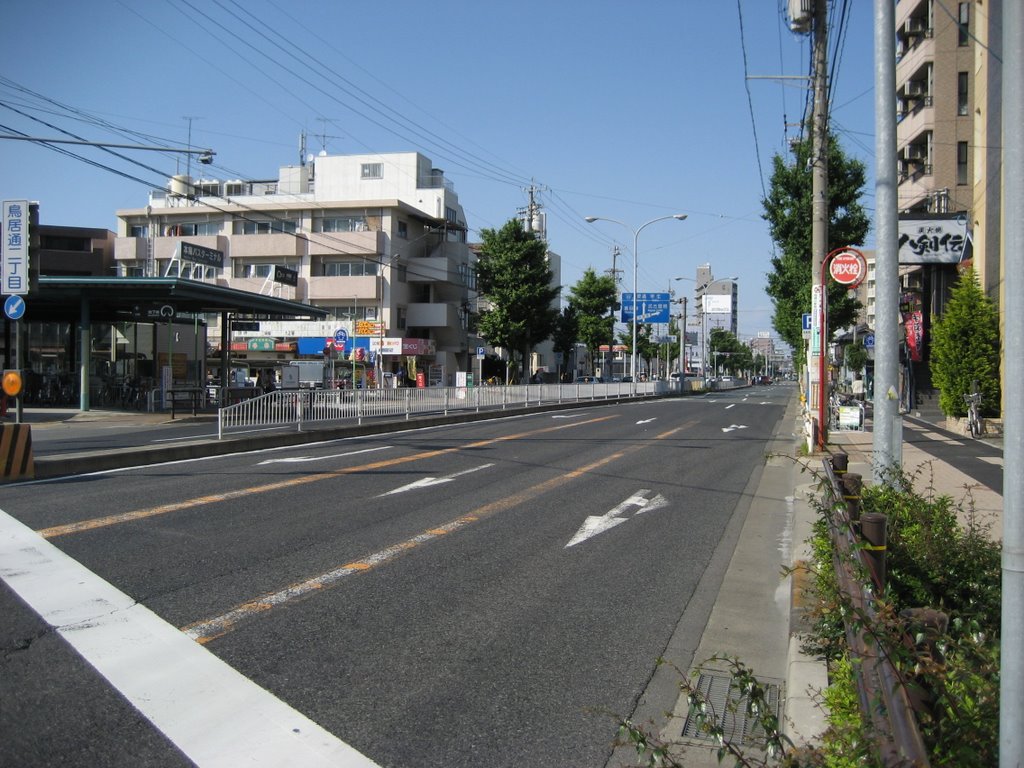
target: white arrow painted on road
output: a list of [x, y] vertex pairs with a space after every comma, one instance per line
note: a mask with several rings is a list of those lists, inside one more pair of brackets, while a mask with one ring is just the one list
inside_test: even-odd
[[651, 493], [648, 489], [642, 489], [603, 515], [597, 516], [588, 516], [582, 526], [565, 546], [565, 548], [571, 547], [627, 521], [628, 517], [623, 516], [627, 510], [633, 507], [637, 508], [636, 515], [659, 508], [667, 506], [668, 502], [661, 494], [657, 494], [651, 499], [646, 498], [645, 494]]
[[459, 477], [479, 471], [493, 466], [493, 463], [487, 464], [461, 471], [447, 476], [437, 477], [427, 477], [380, 495], [380, 497], [396, 494], [413, 490], [451, 482]]
[[382, 446], [338, 454], [311, 457], [307, 456], [303, 456], [274, 459], [270, 459], [262, 461], [257, 465], [264, 465], [276, 463], [298, 463], [318, 461], [339, 458], [383, 450], [389, 449], [391, 446]]
[[638, 425], [646, 424], [651, 422], [656, 421], [656, 418], [650, 418], [652, 419], [641, 420], [636, 422], [637, 426]]
[[745, 425], [737, 425], [733, 424], [728, 427], [722, 429], [723, 432], [730, 432], [739, 429], [745, 429], [748, 427]]

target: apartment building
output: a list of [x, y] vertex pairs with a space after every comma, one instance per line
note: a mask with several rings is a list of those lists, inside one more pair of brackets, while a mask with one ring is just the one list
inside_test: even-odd
[[[301, 165], [281, 167], [277, 179], [251, 181], [174, 176], [166, 191], [152, 192], [146, 207], [119, 211], [114, 260], [119, 274], [127, 276], [181, 276], [306, 303], [329, 311], [328, 321], [293, 323], [264, 318], [240, 318], [240, 325], [252, 329], [231, 333], [232, 356], [244, 358], [262, 355], [261, 364], [321, 355], [334, 338], [347, 336], [346, 353], [377, 359], [383, 371], [428, 370], [432, 383], [452, 383], [455, 372], [471, 370], [467, 339], [469, 298], [474, 276], [467, 240], [467, 220], [452, 183], [420, 153], [309, 156]], [[219, 338], [219, 319], [211, 316], [211, 338]]]
[[912, 329], [924, 342], [908, 352], [917, 388], [930, 389], [927, 350], [931, 317], [942, 315], [948, 294], [959, 270], [968, 264], [974, 268], [984, 291], [998, 303], [1002, 280], [1001, 256], [1000, 89], [999, 41], [1001, 33], [1001, 0], [965, 0], [957, 3], [932, 0], [898, 0], [895, 12], [897, 51], [896, 77], [898, 103], [897, 136], [899, 178], [901, 306], [910, 341]]

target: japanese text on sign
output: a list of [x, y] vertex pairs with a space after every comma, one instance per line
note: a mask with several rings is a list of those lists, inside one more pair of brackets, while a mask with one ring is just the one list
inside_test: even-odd
[[29, 256], [28, 252], [29, 236], [29, 209], [28, 202], [23, 200], [14, 201], [3, 201], [2, 222], [3, 230], [2, 251], [2, 288], [0, 292], [5, 295], [20, 295], [29, 293]]

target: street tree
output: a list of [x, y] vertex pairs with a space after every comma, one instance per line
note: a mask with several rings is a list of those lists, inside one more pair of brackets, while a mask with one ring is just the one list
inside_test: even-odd
[[[643, 362], [643, 366], [638, 364], [638, 371], [631, 372], [634, 376], [638, 375], [640, 370], [651, 370], [651, 361], [657, 354], [657, 346], [652, 340], [652, 328], [650, 324], [642, 323], [637, 327], [636, 335], [637, 341], [637, 359]], [[632, 360], [632, 347], [633, 321], [630, 321], [619, 337], [619, 342], [626, 347], [626, 353]]]
[[578, 331], [576, 340], [585, 345], [592, 361], [597, 361], [599, 348], [603, 344], [612, 344], [614, 337], [614, 310], [617, 299], [617, 287], [611, 275], [598, 275], [593, 268], [587, 268], [579, 281], [571, 287], [569, 303], [576, 313]]
[[754, 363], [750, 348], [745, 345], [731, 332], [720, 328], [715, 328], [710, 331], [708, 343], [709, 356], [716, 369], [720, 368], [734, 375], [751, 370]]
[[484, 300], [484, 308], [480, 314], [478, 325], [480, 335], [491, 344], [509, 350], [510, 356], [518, 352], [520, 365], [525, 369], [532, 347], [550, 337], [559, 311], [554, 304], [560, 289], [551, 285], [553, 274], [548, 265], [546, 243], [531, 232], [526, 231], [519, 220], [511, 219], [500, 230], [486, 229], [481, 231], [482, 243], [476, 267], [478, 289]]
[[998, 312], [993, 302], [981, 289], [973, 270], [968, 270], [961, 274], [952, 290], [943, 315], [933, 323], [931, 334], [931, 371], [934, 382], [940, 391], [940, 407], [946, 415], [963, 417], [968, 409], [962, 395], [971, 393], [975, 380], [982, 395], [981, 410], [983, 415], [997, 415], [1000, 410], [1000, 348]]
[[[771, 182], [762, 217], [768, 222], [771, 236], [778, 250], [771, 260], [772, 270], [767, 275], [767, 291], [774, 304], [773, 327], [794, 350], [803, 348], [801, 315], [811, 310], [812, 260], [812, 144], [810, 136], [793, 145], [794, 159], [790, 165], [782, 155], [774, 155]], [[870, 220], [860, 202], [866, 179], [864, 163], [846, 156], [835, 137], [830, 136], [828, 142], [828, 251], [843, 246], [857, 246], [863, 243], [869, 229]], [[828, 280], [829, 334], [854, 322], [859, 303], [848, 296], [845, 288]]]

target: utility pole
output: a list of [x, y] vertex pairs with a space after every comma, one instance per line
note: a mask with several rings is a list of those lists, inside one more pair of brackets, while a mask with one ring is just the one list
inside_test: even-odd
[[[999, 755], [1001, 768], [1019, 767], [1024, 748], [1024, 584], [1024, 481], [1020, 469], [1024, 456], [1024, 412], [1020, 406], [1024, 391], [1024, 256], [1024, 228], [1016, 214], [1004, 217], [1004, 253], [1005, 348], [1006, 382], [1004, 424], [1004, 497], [1003, 522]], [[1018, 212], [1024, 204], [1024, 142], [1019, 130], [1024, 117], [1024, 80], [1020, 71], [1024, 63], [1024, 7], [1011, 0], [1002, 6], [1002, 102], [1004, 212]]]
[[[619, 278], [619, 274], [623, 271], [617, 268], [617, 260], [621, 253], [618, 244], [612, 246], [612, 269], [606, 270], [606, 274], [610, 274], [618, 292]], [[608, 380], [612, 379], [613, 369], [613, 352], [615, 337], [615, 332], [614, 328], [615, 322], [615, 313], [613, 308], [612, 313], [612, 320], [611, 337], [609, 341], [609, 349], [607, 357], [608, 362], [607, 371]]]
[[[812, 254], [811, 270], [812, 292], [812, 318], [820, 317], [814, 305], [818, 302], [824, 301], [826, 286], [821, 284], [821, 268], [828, 250], [828, 148], [827, 17], [827, 0], [815, 0], [813, 28], [814, 92], [812, 118]], [[816, 381], [820, 367], [819, 355], [827, 355], [828, 330], [824, 327], [818, 329], [817, 338], [812, 334], [807, 360], [810, 383], [808, 401], [810, 414], [818, 413], [821, 399], [827, 397], [827, 381]], [[820, 436], [817, 442], [822, 443], [826, 424], [816, 424]]]

